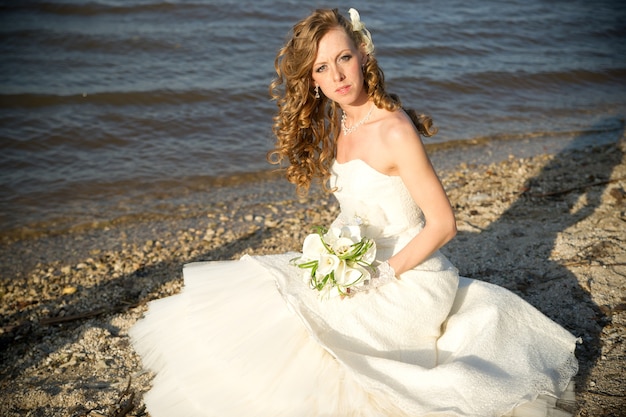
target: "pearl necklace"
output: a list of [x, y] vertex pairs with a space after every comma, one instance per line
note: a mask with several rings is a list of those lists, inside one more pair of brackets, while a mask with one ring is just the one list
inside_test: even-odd
[[341, 125], [343, 132], [344, 136], [349, 134], [355, 131], [356, 130], [370, 118], [372, 113], [375, 106], [373, 103], [369, 111], [365, 117], [361, 120], [352, 126], [347, 128], [346, 124], [347, 116], [345, 112], [342, 112], [341, 121]]

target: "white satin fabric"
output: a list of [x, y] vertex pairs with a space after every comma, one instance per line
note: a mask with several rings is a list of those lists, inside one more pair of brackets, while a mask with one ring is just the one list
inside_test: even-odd
[[[350, 298], [322, 300], [302, 280], [301, 271], [288, 263], [297, 252], [229, 261], [188, 264], [184, 270], [185, 286], [180, 294], [152, 302], [145, 317], [131, 329], [132, 342], [147, 367], [157, 373], [152, 388], [144, 398], [151, 416], [375, 417], [390, 416], [567, 416], [555, 406], [558, 397], [574, 395], [568, 385], [576, 372], [575, 337], [512, 292], [484, 282], [459, 277], [456, 268], [439, 252], [389, 285]], [[366, 235], [376, 239], [381, 261], [402, 248], [423, 226], [423, 216], [399, 178], [383, 175], [357, 159], [345, 164], [334, 163], [332, 182], [341, 205], [340, 223], [362, 222]]]

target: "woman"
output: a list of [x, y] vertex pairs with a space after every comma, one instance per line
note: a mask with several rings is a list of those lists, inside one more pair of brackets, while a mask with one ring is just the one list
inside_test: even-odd
[[279, 52], [276, 62], [277, 77], [270, 89], [280, 108], [274, 124], [277, 146], [270, 156], [275, 164], [288, 159], [287, 177], [304, 193], [314, 179], [320, 179], [338, 198], [342, 210], [332, 230], [353, 230], [355, 226], [375, 242], [373, 269], [356, 266], [364, 279], [337, 287], [341, 297], [320, 297], [293, 261], [293, 254], [243, 258], [239, 260], [185, 265], [185, 287], [181, 294], [151, 303], [147, 316], [131, 330], [132, 341], [148, 367], [156, 372], [153, 389], [144, 398], [152, 416], [443, 416], [562, 415], [555, 407], [556, 399], [571, 391], [570, 378], [577, 372], [574, 337], [514, 294], [496, 286], [462, 277], [438, 249], [456, 234], [453, 211], [425, 152], [419, 134], [433, 134], [429, 119], [403, 110], [398, 100], [385, 92], [383, 74], [374, 58], [371, 37], [352, 8], [349, 21], [334, 10], [318, 10], [294, 26], [293, 36]]

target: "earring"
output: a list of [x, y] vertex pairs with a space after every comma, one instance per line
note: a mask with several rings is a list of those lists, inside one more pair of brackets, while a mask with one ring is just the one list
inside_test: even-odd
[[318, 99], [320, 98], [319, 90], [319, 86], [316, 86], [315, 89], [315, 98]]

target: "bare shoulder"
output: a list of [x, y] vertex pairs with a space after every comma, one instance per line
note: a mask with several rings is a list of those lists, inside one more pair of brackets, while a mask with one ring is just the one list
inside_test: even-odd
[[423, 152], [423, 145], [419, 135], [413, 123], [404, 111], [400, 110], [393, 112], [389, 112], [381, 121], [380, 127], [381, 137], [381, 143], [390, 157], [397, 161], [399, 157], [405, 157], [409, 155]]

